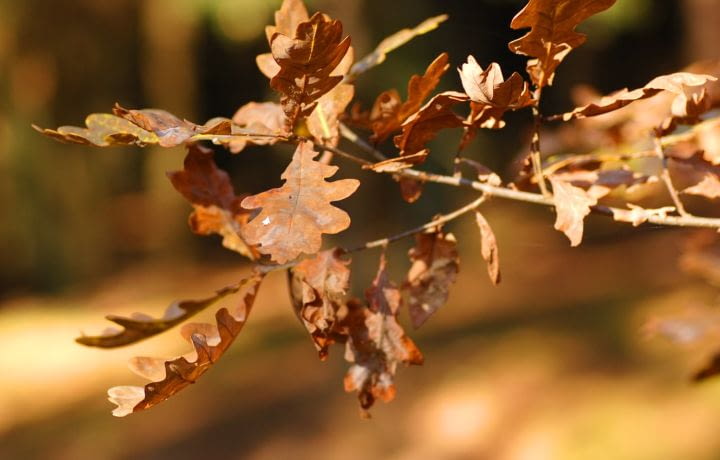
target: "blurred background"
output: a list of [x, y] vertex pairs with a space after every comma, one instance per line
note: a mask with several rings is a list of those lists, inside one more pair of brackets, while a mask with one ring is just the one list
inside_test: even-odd
[[[102, 315], [139, 311], [158, 316], [172, 299], [203, 297], [248, 272], [242, 259], [222, 249], [218, 239], [193, 236], [185, 225], [190, 208], [171, 187], [164, 172], [182, 168], [183, 149], [95, 148], [59, 144], [37, 134], [29, 126], [81, 125], [86, 114], [110, 111], [115, 101], [130, 108], [157, 107], [200, 123], [214, 116], [231, 116], [242, 103], [276, 98], [255, 65], [254, 56], [268, 50], [264, 30], [281, 1], [269, 0], [0, 0], [0, 337], [0, 459], [252, 458], [549, 459], [634, 459], [712, 459], [720, 457], [720, 382], [689, 386], [686, 375], [706, 357], [642, 337], [642, 324], [651, 316], [682, 307], [716, 302], [718, 291], [676, 268], [685, 232], [656, 228], [631, 229], [594, 216], [587, 220], [584, 246], [571, 250], [564, 236], [552, 229], [552, 211], [506, 202], [491, 202], [485, 211], [498, 236], [504, 282], [495, 289], [488, 282], [473, 221], [460, 221], [450, 226], [460, 241], [462, 270], [449, 302], [414, 338], [426, 356], [426, 366], [399, 371], [397, 401], [375, 407], [370, 422], [358, 418], [355, 397], [344, 393], [341, 382], [345, 366], [338, 350], [323, 364], [291, 310], [282, 274], [268, 279], [249, 324], [227, 356], [198, 384], [151, 411], [116, 420], [104, 398], [107, 386], [141, 383], [125, 369], [125, 360], [134, 355], [173, 356], [188, 349], [175, 331], [121, 351], [84, 349], [72, 341], [81, 332], [98, 332], [106, 325]], [[642, 85], [658, 74], [674, 72], [699, 59], [720, 57], [720, 11], [715, 0], [619, 0], [615, 7], [582, 25], [590, 40], [562, 63], [553, 88], [542, 95], [547, 114], [572, 108], [569, 87], [586, 82], [603, 92]], [[440, 28], [392, 53], [386, 62], [358, 79], [356, 100], [369, 108], [378, 92], [395, 87], [404, 94], [408, 78], [445, 50], [456, 68], [472, 53], [483, 66], [497, 60], [506, 74], [524, 69], [524, 60], [509, 53], [506, 43], [521, 34], [508, 29], [510, 20], [525, 2], [518, 0], [306, 0], [311, 11], [321, 10], [342, 21], [360, 58], [387, 35], [443, 12], [451, 16]], [[354, 216], [351, 229], [326, 244], [371, 240], [424, 222], [440, 211], [458, 207], [472, 197], [465, 192], [429, 185], [419, 203], [404, 205], [394, 183], [343, 163], [340, 175], [361, 178], [363, 186], [342, 205]], [[286, 146], [274, 149], [250, 148], [236, 156], [218, 150], [217, 163], [232, 172], [237, 192], [255, 193], [276, 185], [289, 157]], [[509, 115], [507, 129], [481, 135], [468, 154], [503, 174], [529, 141], [527, 113]], [[354, 256], [353, 291], [360, 295], [377, 268], [377, 251]], [[442, 147], [456, 135], [437, 140], [427, 168], [450, 173], [453, 150]], [[390, 268], [397, 281], [407, 269], [408, 240], [390, 249]], [[460, 89], [459, 77], [451, 69], [438, 89]]]

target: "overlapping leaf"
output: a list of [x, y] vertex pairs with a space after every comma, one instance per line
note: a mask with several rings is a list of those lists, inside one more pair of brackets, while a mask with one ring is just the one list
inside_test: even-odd
[[188, 386], [196, 382], [227, 350], [243, 327], [251, 311], [259, 288], [263, 279], [262, 275], [256, 274], [240, 282], [236, 292], [243, 287], [242, 301], [232, 309], [222, 308], [215, 315], [216, 325], [204, 324], [186, 324], [181, 333], [193, 346], [194, 351], [184, 356], [169, 360], [141, 357], [133, 359], [130, 363], [131, 370], [143, 377], [152, 381], [143, 387], [133, 386], [124, 386], [114, 387], [108, 390], [109, 400], [118, 406], [112, 413], [116, 416], [121, 417], [150, 408], [166, 400]]
[[394, 398], [396, 391], [394, 383], [394, 376], [399, 364], [422, 364], [424, 358], [412, 340], [407, 336], [397, 320], [397, 316], [401, 303], [401, 295], [397, 287], [388, 280], [385, 258], [383, 253], [378, 272], [371, 286], [366, 292], [368, 307], [353, 299], [347, 303], [347, 315], [344, 321], [348, 335], [345, 358], [353, 364], [348, 371], [344, 380], [345, 391], [357, 392], [362, 410], [368, 410], [378, 398], [387, 403]]
[[[310, 133], [317, 140], [327, 145], [337, 146], [340, 136], [339, 130], [341, 117], [352, 100], [354, 96], [355, 90], [353, 84], [341, 83], [325, 94], [319, 99], [316, 107], [310, 115], [307, 121], [307, 126]], [[354, 60], [354, 52], [352, 47], [350, 47], [344, 58], [331, 74], [331, 76], [339, 76], [345, 78]]]
[[249, 102], [238, 109], [233, 118], [232, 134], [252, 133], [254, 136], [250, 135], [233, 139], [226, 144], [232, 153], [239, 153], [248, 145], [272, 145], [278, 142], [278, 138], [272, 136], [285, 136], [289, 134], [286, 130], [286, 121], [284, 112], [279, 104], [271, 102]]
[[338, 251], [334, 249], [321, 252], [315, 256], [301, 262], [290, 271], [291, 295], [296, 313], [310, 334], [322, 360], [326, 359], [329, 346], [339, 340], [337, 327], [338, 311], [344, 302], [344, 298], [348, 287], [350, 275], [349, 260], [341, 259]]
[[213, 150], [195, 144], [189, 146], [182, 171], [167, 173], [174, 187], [193, 205], [194, 210], [189, 219], [190, 226], [194, 233], [202, 235], [218, 234], [223, 237], [223, 246], [239, 253], [251, 259], [257, 259], [258, 252], [243, 240], [240, 231], [249, 221], [250, 213], [239, 205], [243, 197], [236, 196], [228, 174], [217, 167], [213, 159]]
[[511, 23], [511, 29], [519, 29], [530, 28], [526, 35], [509, 43], [509, 49], [515, 53], [535, 58], [528, 62], [527, 69], [535, 85], [539, 87], [543, 87], [552, 84], [555, 71], [558, 66], [571, 50], [577, 48], [585, 42], [586, 36], [574, 30], [577, 26], [591, 16], [609, 8], [614, 4], [616, 0], [530, 0], [526, 6], [514, 17]]
[[[299, 24], [310, 19], [307, 9], [302, 0], [284, 0], [279, 10], [275, 12], [275, 25], [266, 26], [265, 31], [268, 42], [271, 45], [273, 34], [279, 33], [289, 37], [294, 37]], [[281, 69], [273, 57], [272, 53], [266, 53], [257, 56], [256, 62], [260, 70], [267, 78], [271, 79], [276, 76]]]
[[415, 246], [408, 252], [412, 265], [407, 276], [407, 280], [403, 286], [408, 295], [408, 307], [413, 326], [417, 328], [423, 324], [441, 307], [447, 302], [450, 286], [455, 282], [459, 268], [459, 258], [456, 239], [452, 234], [446, 234], [439, 230], [435, 230], [430, 232], [417, 234]]
[[343, 30], [341, 23], [317, 12], [309, 20], [298, 25], [294, 35], [286, 35], [277, 31], [272, 35], [271, 42], [272, 55], [281, 69], [271, 80], [271, 87], [282, 94], [281, 102], [287, 118], [287, 127], [294, 127], [297, 120], [309, 116], [315, 107], [317, 100], [341, 82], [343, 77], [330, 75], [343, 59], [350, 45], [349, 37], [342, 38]]
[[269, 254], [274, 261], [281, 264], [294, 259], [302, 253], [314, 254], [321, 248], [321, 233], [335, 234], [345, 230], [350, 224], [350, 217], [343, 211], [330, 204], [348, 197], [358, 188], [360, 182], [352, 178], [329, 182], [324, 180], [334, 175], [338, 168], [334, 166], [325, 165], [313, 160], [317, 155], [311, 142], [302, 142], [298, 147], [290, 164], [280, 177], [286, 181], [282, 187], [273, 189], [245, 198], [241, 204], [243, 208], [251, 210], [260, 209], [258, 215], [241, 229], [242, 236], [249, 244], [257, 245], [260, 253]]

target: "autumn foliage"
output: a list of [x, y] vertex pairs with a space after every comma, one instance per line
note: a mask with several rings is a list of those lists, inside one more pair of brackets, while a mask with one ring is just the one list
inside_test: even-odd
[[[408, 314], [413, 327], [420, 328], [445, 305], [460, 267], [456, 236], [443, 230], [443, 223], [474, 213], [491, 283], [501, 282], [497, 240], [480, 207], [491, 198], [512, 199], [555, 209], [555, 228], [565, 234], [573, 247], [582, 244], [585, 217], [594, 212], [623, 223], [720, 229], [720, 219], [690, 214], [682, 200], [691, 194], [711, 201], [720, 197], [720, 121], [714, 109], [720, 108], [719, 63], [704, 62], [688, 70], [657, 77], [641, 88], [606, 95], [584, 94], [576, 107], [555, 115], [542, 114], [540, 101], [565, 57], [587, 39], [574, 29], [586, 19], [611, 7], [616, 0], [530, 0], [509, 25], [525, 34], [508, 44], [511, 52], [528, 57], [527, 80], [517, 72], [506, 77], [497, 63], [480, 64], [472, 55], [458, 68], [458, 91], [435, 92], [451, 66], [447, 53], [435, 57], [423, 71], [410, 77], [405, 98], [394, 88], [381, 93], [367, 109], [355, 101], [353, 82], [369, 69], [382, 63], [392, 50], [435, 28], [448, 17], [438, 16], [384, 39], [370, 55], [358, 60], [340, 21], [321, 13], [310, 15], [301, 0], [285, 0], [266, 31], [270, 52], [257, 56], [257, 65], [279, 96], [279, 102], [248, 102], [231, 118], [214, 118], [199, 125], [158, 109], [131, 110], [116, 105], [111, 114], [91, 114], [83, 127], [36, 128], [39, 132], [61, 141], [105, 147], [115, 145], [186, 147], [184, 169], [167, 174], [172, 185], [193, 207], [188, 226], [197, 235], [220, 235], [224, 247], [251, 260], [255, 268], [236, 284], [222, 288], [206, 299], [174, 302], [159, 319], [143, 315], [107, 318], [121, 327], [96, 336], [82, 336], [76, 341], [87, 346], [110, 348], [131, 344], [164, 332], [217, 303], [227, 303], [215, 313], [215, 324], [183, 324], [180, 334], [193, 346], [190, 353], [170, 360], [145, 357], [133, 358], [130, 369], [151, 382], [143, 387], [121, 386], [109, 389], [110, 400], [118, 406], [113, 413], [119, 417], [153, 407], [196, 381], [222, 356], [245, 325], [264, 278], [274, 271], [286, 271], [291, 306], [323, 361], [336, 345], [350, 365], [343, 383], [347, 392], [356, 392], [364, 415], [377, 399], [387, 402], [395, 398], [395, 377], [399, 367], [423, 364], [423, 355], [399, 321], [400, 314]], [[360, 179], [334, 179], [340, 165], [357, 164], [365, 170], [393, 177], [408, 204], [419, 199], [427, 182], [471, 189], [479, 194], [472, 202], [399, 234], [345, 248], [323, 248], [323, 234], [338, 234], [350, 226], [351, 218], [340, 203], [360, 189]], [[215, 164], [213, 150], [200, 143], [220, 145], [237, 155], [248, 145], [290, 144], [295, 150], [282, 175], [282, 186], [251, 195], [235, 190], [228, 174]], [[463, 153], [481, 129], [503, 129], [506, 112], [525, 110], [534, 122], [528, 153], [515, 177], [509, 182]], [[415, 237], [405, 281], [390, 280], [383, 250], [375, 278], [362, 299], [349, 297], [352, 252], [383, 247], [404, 237]], [[431, 154], [429, 142], [450, 128], [459, 131], [453, 176], [418, 169]], [[667, 205], [650, 209], [631, 202], [634, 191], [644, 188], [661, 194]], [[541, 152], [540, 137], [555, 138], [560, 152]], [[720, 357], [698, 373], [700, 379], [720, 372]], [[656, 330], [672, 332], [679, 319], [656, 323]], [[381, 152], [377, 146], [390, 138], [391, 152]], [[544, 128], [555, 121], [564, 124], [552, 132]], [[593, 152], [586, 154], [563, 154], [563, 150]], [[563, 129], [573, 130], [574, 136], [559, 136]]]

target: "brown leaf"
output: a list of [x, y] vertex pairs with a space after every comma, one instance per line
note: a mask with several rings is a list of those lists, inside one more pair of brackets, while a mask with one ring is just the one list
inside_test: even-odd
[[685, 87], [697, 87], [705, 85], [709, 81], [714, 81], [715, 77], [684, 72], [679, 72], [672, 74], [656, 77], [642, 88], [632, 90], [624, 89], [603, 97], [599, 100], [560, 115], [549, 117], [553, 119], [561, 119], [566, 121], [605, 114], [622, 108], [636, 101], [653, 97], [663, 91], [667, 91], [682, 97], [686, 101]]
[[344, 381], [345, 390], [349, 392], [357, 391], [362, 410], [368, 410], [377, 398], [389, 403], [394, 398], [396, 391], [393, 380], [398, 364], [411, 364], [420, 365], [423, 361], [422, 355], [414, 343], [406, 334], [397, 321], [397, 315], [401, 301], [400, 291], [388, 280], [384, 253], [381, 258], [379, 270], [370, 288], [365, 292], [369, 305], [364, 307], [359, 301], [351, 300], [347, 303], [347, 314], [343, 321], [348, 333], [345, 357], [347, 361], [354, 363], [347, 372]]
[[577, 48], [585, 42], [586, 36], [574, 30], [577, 26], [591, 16], [607, 9], [614, 4], [616, 0], [530, 0], [526, 6], [514, 17], [511, 23], [511, 29], [519, 29], [530, 28], [526, 35], [509, 43], [509, 47], [512, 52], [534, 58], [528, 62], [527, 69], [535, 85], [541, 87], [552, 84], [555, 71], [557, 67], [572, 49]]
[[213, 159], [213, 151], [197, 144], [190, 144], [184, 163], [184, 170], [167, 174], [174, 187], [193, 205], [194, 210], [189, 219], [189, 223], [192, 230], [195, 234], [206, 235], [217, 234], [223, 236], [223, 246], [254, 260], [258, 255], [257, 251], [246, 243], [241, 236], [240, 232], [242, 228], [248, 221], [250, 216], [249, 212], [241, 208], [240, 204], [242, 197], [236, 196], [228, 174], [217, 167]]
[[468, 56], [468, 61], [458, 71], [460, 75], [463, 87], [471, 100], [477, 103], [497, 108], [514, 109], [526, 107], [533, 102], [527, 84], [517, 72], [513, 73], [508, 80], [504, 79], [500, 65], [492, 62], [484, 71], [473, 56]]
[[280, 177], [286, 181], [282, 187], [273, 189], [245, 198], [241, 204], [244, 209], [261, 209], [258, 215], [241, 229], [242, 236], [249, 244], [259, 245], [258, 249], [261, 253], [270, 255], [274, 261], [281, 264], [294, 259], [302, 253], [314, 254], [321, 248], [321, 233], [339, 233], [350, 226], [350, 217], [343, 211], [329, 204], [348, 197], [358, 188], [360, 182], [352, 178], [329, 182], [323, 180], [334, 175], [338, 168], [334, 166], [325, 165], [313, 160], [317, 155], [309, 141], [299, 144], [290, 164]]
[[703, 177], [702, 181], [693, 186], [687, 188], [683, 190], [683, 193], [703, 196], [710, 199], [714, 199], [720, 197], [720, 181], [717, 175], [711, 174], [707, 174]]
[[317, 12], [310, 20], [299, 24], [294, 35], [286, 35], [276, 31], [271, 37], [271, 47], [273, 56], [281, 70], [271, 79], [271, 87], [282, 94], [281, 103], [287, 117], [287, 125], [290, 130], [299, 118], [305, 118], [314, 110], [317, 100], [342, 81], [343, 77], [331, 75], [343, 59], [350, 45], [349, 37], [342, 38], [343, 31], [341, 23]]
[[476, 179], [480, 182], [497, 187], [502, 185], [502, 180], [497, 174], [487, 167], [480, 163], [471, 159], [461, 157], [456, 158], [456, 165], [467, 165], [471, 167], [476, 174]]
[[418, 234], [416, 238], [416, 244], [409, 252], [409, 257], [412, 263], [403, 288], [408, 294], [408, 305], [410, 317], [414, 327], [418, 328], [423, 324], [441, 307], [447, 302], [450, 286], [455, 282], [459, 268], [459, 257], [455, 237], [451, 234], [445, 234], [440, 229], [426, 233]]
[[657, 217], [666, 218], [668, 213], [675, 212], [675, 207], [670, 206], [653, 209], [646, 209], [628, 202], [627, 207], [628, 205], [629, 210], [619, 209], [613, 208], [613, 220], [621, 222], [626, 222], [630, 223], [634, 226], [638, 226], [648, 221], [649, 219]]
[[350, 277], [349, 260], [341, 259], [337, 248], [321, 252], [312, 258], [307, 259], [298, 264], [290, 271], [291, 293], [294, 307], [297, 315], [310, 334], [322, 360], [326, 359], [329, 346], [336, 342], [336, 327], [338, 311], [343, 303], [348, 286]]
[[394, 89], [382, 93], [376, 100], [370, 114], [370, 122], [373, 133], [371, 137], [372, 142], [377, 143], [383, 142], [389, 136], [400, 129], [402, 125], [408, 118], [419, 110], [425, 100], [437, 86], [442, 76], [449, 68], [448, 57], [447, 53], [441, 53], [428, 67], [423, 76], [413, 75], [408, 84], [408, 94], [406, 102], [402, 102], [398, 92]]
[[213, 364], [219, 360], [232, 343], [244, 325], [251, 310], [258, 290], [264, 276], [257, 274], [240, 282], [235, 292], [245, 288], [241, 303], [230, 310], [223, 308], [216, 313], [216, 325], [202, 324], [186, 324], [181, 333], [193, 344], [194, 351], [185, 356], [166, 361], [155, 358], [136, 358], [131, 361], [131, 369], [142, 376], [151, 377], [152, 382], [143, 387], [131, 386], [114, 387], [108, 390], [109, 400], [119, 406], [113, 411], [113, 415], [120, 417], [152, 407], [166, 400], [199, 379]]
[[591, 212], [591, 206], [597, 205], [597, 199], [589, 194], [581, 188], [572, 185], [559, 179], [551, 177], [550, 179], [553, 190], [553, 197], [557, 215], [554, 228], [565, 233], [573, 247], [577, 246], [582, 242], [584, 218]]
[[352, 66], [349, 75], [353, 78], [382, 63], [386, 60], [387, 54], [405, 44], [414, 38], [436, 29], [440, 24], [449, 18], [445, 14], [433, 17], [427, 19], [412, 29], [406, 28], [399, 31], [387, 37], [379, 43], [373, 52], [369, 54]]
[[68, 126], [60, 126], [57, 130], [45, 129], [33, 125], [34, 129], [47, 136], [63, 142], [98, 146], [103, 147], [115, 145], [137, 145], [141, 146], [159, 143], [160, 139], [153, 133], [140, 128], [131, 122], [110, 114], [90, 114], [85, 121], [87, 128]]
[[[284, 0], [279, 10], [275, 12], [275, 25], [266, 26], [265, 30], [268, 43], [271, 44], [273, 35], [277, 32], [292, 38], [295, 37], [297, 26], [301, 23], [309, 20], [309, 14], [302, 0]], [[256, 62], [259, 69], [267, 78], [271, 79], [276, 76], [280, 70], [280, 66], [275, 62], [272, 53], [266, 53], [256, 56]]]
[[315, 109], [311, 114], [307, 121], [308, 128], [312, 136], [319, 141], [331, 146], [337, 146], [340, 138], [339, 128], [340, 124], [340, 117], [352, 100], [354, 96], [354, 87], [349, 84], [340, 84], [319, 99], [318, 103]]
[[501, 280], [501, 276], [499, 264], [498, 246], [496, 238], [489, 223], [479, 211], [475, 211], [476, 222], [481, 234], [481, 251], [483, 258], [486, 262], [489, 277], [494, 285], [498, 285]]
[[362, 166], [363, 169], [368, 169], [380, 173], [398, 172], [404, 169], [410, 168], [416, 164], [424, 162], [429, 153], [429, 150], [425, 149], [411, 155], [392, 158], [372, 164]]
[[[285, 128], [286, 124], [285, 115], [280, 105], [272, 102], [249, 102], [238, 109], [234, 115], [232, 120], [234, 124], [247, 131], [258, 134], [277, 135], [284, 136], [288, 134]], [[246, 145], [273, 145], [279, 140], [271, 137], [249, 136], [248, 137], [235, 139], [228, 143], [228, 147], [232, 153], [238, 153], [242, 151]], [[233, 129], [233, 134], [237, 133], [241, 130]]]
[[179, 324], [231, 294], [237, 293], [241, 285], [227, 286], [219, 291], [213, 296], [202, 300], [188, 300], [173, 302], [166, 310], [162, 317], [158, 319], [152, 318], [140, 313], [133, 314], [130, 318], [110, 315], [105, 318], [121, 326], [124, 330], [111, 329], [107, 330], [100, 336], [83, 336], [76, 338], [76, 342], [87, 346], [103, 348], [112, 348], [124, 346], [144, 340], [166, 331]]

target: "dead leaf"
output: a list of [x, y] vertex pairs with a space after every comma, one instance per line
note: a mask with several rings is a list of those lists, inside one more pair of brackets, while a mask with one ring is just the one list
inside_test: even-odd
[[563, 232], [569, 239], [573, 247], [577, 246], [581, 243], [583, 235], [584, 219], [591, 211], [591, 206], [597, 205], [597, 199], [589, 194], [581, 188], [574, 186], [567, 182], [551, 177], [550, 179], [553, 190], [553, 198], [557, 216], [554, 227], [555, 229]]
[[613, 208], [613, 219], [620, 222], [626, 222], [630, 223], [634, 226], [638, 226], [648, 221], [649, 219], [658, 217], [663, 218], [667, 217], [668, 212], [669, 213], [675, 212], [675, 207], [670, 206], [653, 209], [646, 209], [628, 202], [628, 210]]
[[275, 262], [282, 264], [297, 257], [302, 253], [314, 254], [321, 248], [321, 233], [335, 234], [345, 230], [350, 224], [350, 217], [343, 211], [329, 204], [347, 198], [358, 188], [360, 182], [352, 178], [329, 182], [323, 180], [334, 175], [338, 169], [336, 166], [325, 165], [313, 160], [317, 155], [311, 142], [304, 142], [299, 144], [291, 163], [280, 177], [286, 181], [282, 187], [273, 189], [245, 198], [241, 204], [243, 208], [251, 210], [260, 209], [258, 215], [240, 230], [244, 240], [253, 245], [258, 245], [259, 252], [270, 255]]
[[318, 253], [317, 255], [301, 262], [290, 270], [291, 294], [295, 311], [299, 318], [310, 334], [322, 361], [327, 358], [329, 346], [338, 341], [336, 327], [338, 311], [344, 302], [344, 298], [349, 285], [350, 271], [348, 267], [351, 261], [342, 259], [337, 248]]
[[526, 35], [509, 43], [509, 47], [512, 52], [534, 58], [528, 61], [527, 70], [534, 84], [541, 88], [552, 84], [555, 71], [557, 67], [572, 49], [577, 48], [585, 42], [586, 36], [574, 30], [577, 26], [591, 16], [610, 8], [616, 0], [530, 0], [526, 6], [514, 17], [511, 23], [511, 28], [516, 30], [527, 28], [531, 29]]
[[85, 119], [86, 128], [70, 126], [62, 126], [56, 129], [43, 129], [33, 124], [33, 128], [42, 134], [60, 141], [65, 142], [103, 147], [117, 145], [137, 145], [141, 146], [159, 143], [159, 138], [153, 133], [140, 128], [131, 122], [110, 114], [91, 114]]
[[252, 308], [264, 275], [256, 274], [239, 283], [238, 291], [244, 287], [245, 291], [240, 304], [230, 310], [223, 308], [216, 313], [216, 325], [202, 324], [186, 324], [181, 334], [194, 346], [194, 351], [184, 356], [170, 360], [165, 360], [154, 358], [136, 358], [131, 361], [131, 369], [140, 376], [151, 377], [152, 382], [143, 387], [133, 386], [112, 387], [108, 391], [109, 400], [119, 406], [113, 410], [113, 415], [121, 417], [150, 408], [166, 400], [188, 386], [196, 382], [227, 350], [243, 327]]
[[[272, 37], [275, 33], [280, 33], [289, 37], [294, 38], [299, 24], [308, 21], [310, 17], [306, 8], [302, 0], [284, 0], [279, 10], [275, 12], [275, 25], [266, 26], [265, 31], [268, 42], [271, 45]], [[256, 56], [256, 62], [260, 70], [267, 78], [271, 79], [276, 76], [280, 70], [280, 66], [275, 62], [272, 53], [266, 53]]]
[[271, 87], [282, 94], [281, 103], [286, 114], [288, 130], [292, 130], [298, 119], [308, 117], [315, 107], [317, 100], [341, 82], [344, 77], [331, 75], [343, 59], [350, 45], [349, 37], [342, 38], [343, 30], [341, 23], [317, 12], [309, 20], [298, 25], [295, 35], [290, 36], [276, 31], [271, 37], [271, 47], [273, 56], [281, 70], [271, 79]]
[[[285, 113], [279, 104], [271, 102], [249, 102], [238, 109], [234, 115], [232, 120], [234, 124], [243, 129], [252, 133], [272, 135], [285, 136], [289, 134], [285, 129], [286, 125]], [[274, 145], [278, 140], [277, 138], [256, 136], [239, 137], [233, 140], [228, 143], [228, 147], [232, 153], [238, 153], [242, 151], [246, 145]], [[237, 134], [240, 130], [234, 128], [232, 134]]]
[[405, 44], [414, 38], [436, 29], [440, 24], [448, 19], [447, 15], [443, 14], [429, 18], [411, 29], [407, 28], [401, 30], [387, 37], [378, 44], [374, 51], [353, 65], [348, 77], [353, 78], [382, 63], [386, 60], [387, 54]]
[[447, 302], [450, 286], [455, 282], [459, 268], [459, 258], [456, 239], [452, 234], [446, 234], [439, 230], [433, 231], [416, 235], [416, 245], [408, 252], [412, 264], [402, 289], [408, 293], [408, 305], [410, 317], [414, 327], [418, 328], [423, 324], [441, 307]]
[[702, 181], [693, 186], [687, 188], [683, 190], [683, 193], [702, 196], [710, 199], [714, 199], [720, 197], [720, 181], [717, 175], [711, 174], [706, 174], [702, 180]]
[[173, 185], [193, 206], [194, 210], [189, 219], [190, 226], [194, 233], [202, 235], [217, 234], [223, 236], [223, 246], [253, 260], [258, 257], [257, 251], [249, 246], [243, 239], [240, 232], [249, 219], [251, 213], [241, 208], [240, 203], [243, 197], [236, 196], [228, 174], [217, 167], [213, 159], [213, 151], [197, 144], [190, 144], [184, 163], [184, 170], [168, 173], [169, 178]]
[[499, 264], [499, 260], [497, 240], [489, 223], [479, 211], [475, 211], [476, 222], [481, 234], [481, 253], [487, 265], [488, 274], [493, 284], [498, 285], [501, 280], [501, 276]]

